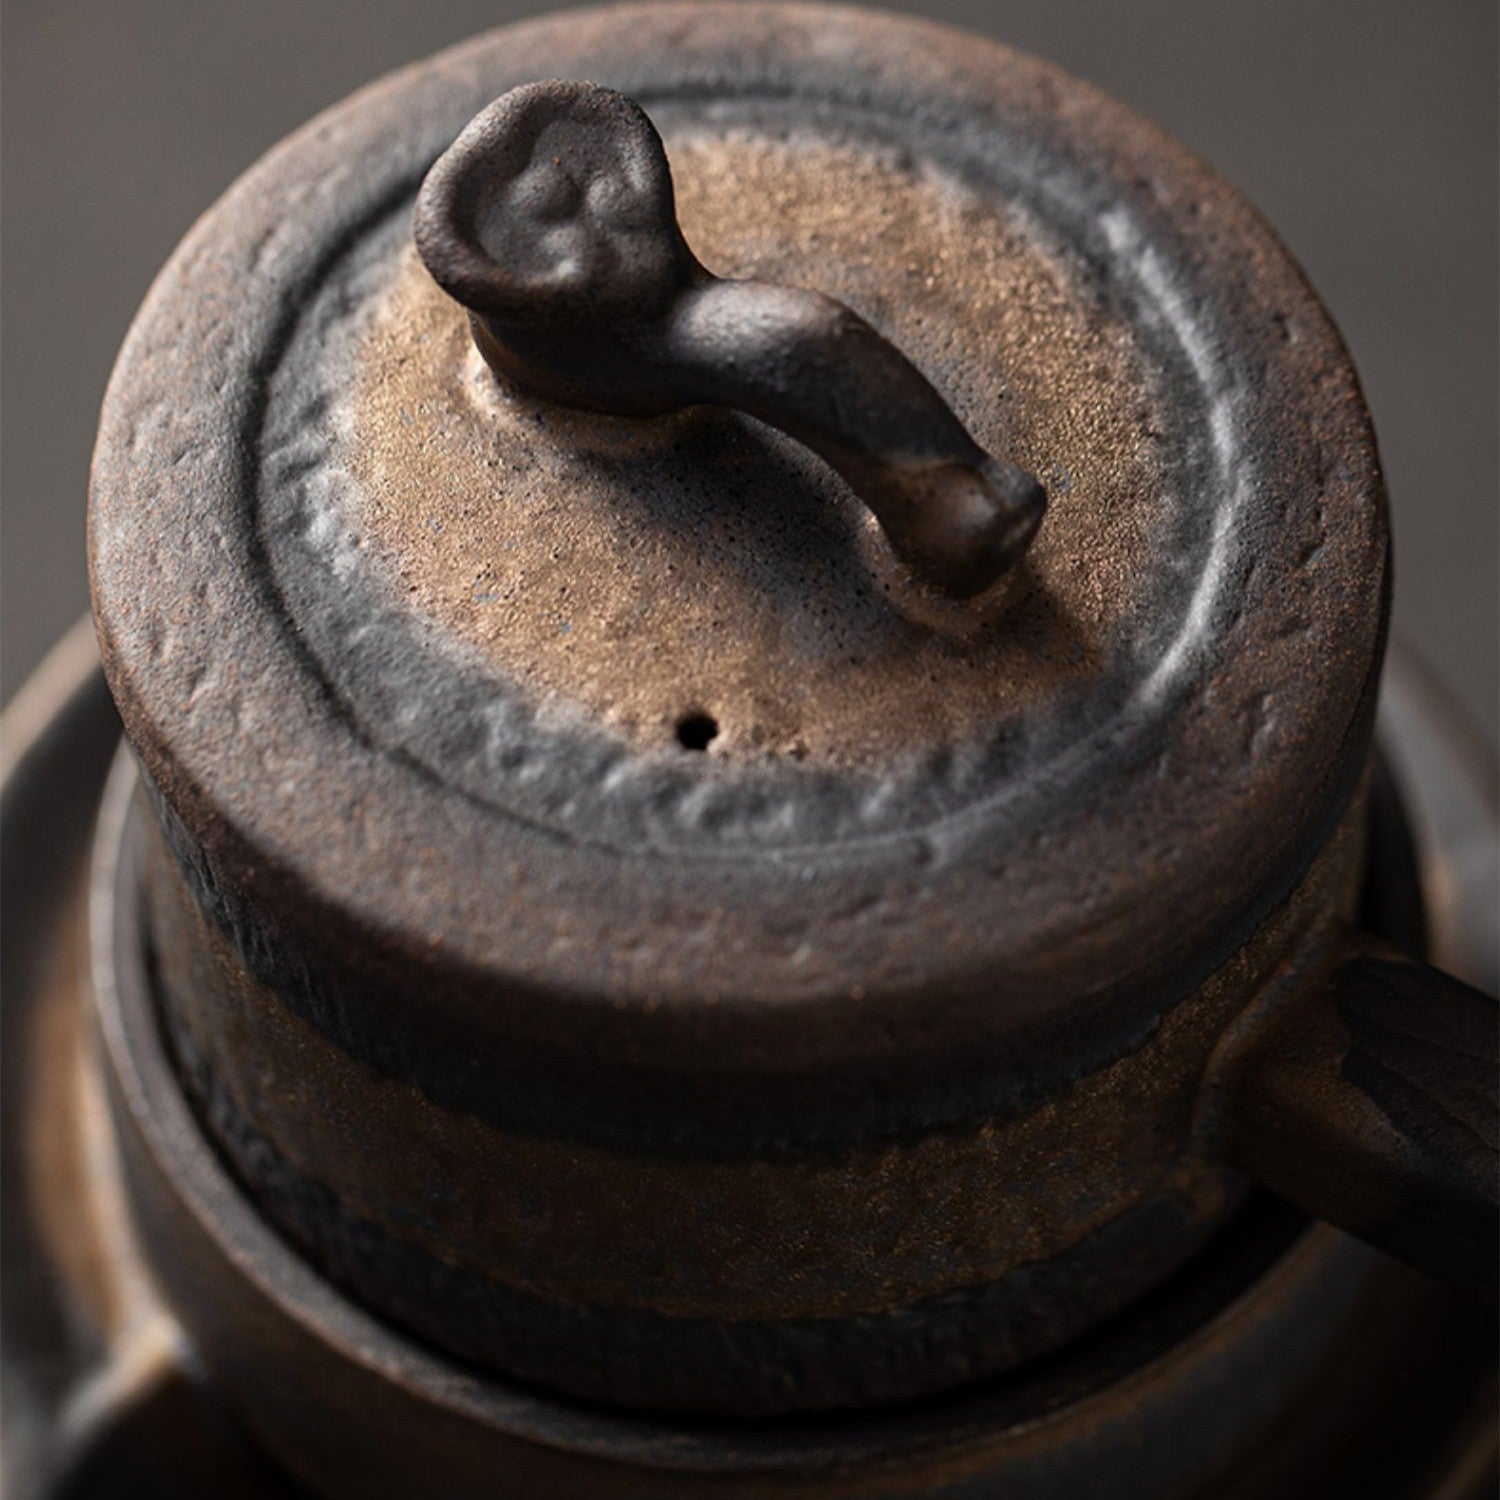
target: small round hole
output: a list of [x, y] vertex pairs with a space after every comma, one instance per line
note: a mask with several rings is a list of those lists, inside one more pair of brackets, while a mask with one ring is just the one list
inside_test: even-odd
[[712, 716], [701, 713], [694, 713], [681, 718], [676, 727], [676, 738], [685, 749], [704, 752], [719, 732], [719, 726]]

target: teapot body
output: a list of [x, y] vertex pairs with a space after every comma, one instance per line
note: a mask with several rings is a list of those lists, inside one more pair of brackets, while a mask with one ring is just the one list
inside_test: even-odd
[[255, 978], [158, 832], [141, 830], [141, 892], [161, 1012], [187, 1089], [235, 1170], [271, 1215], [341, 1283], [403, 1324], [463, 1358], [594, 1399], [634, 1406], [758, 1415], [904, 1400], [1044, 1354], [1136, 1300], [1198, 1252], [1244, 1199], [1244, 1176], [1227, 1162], [1213, 1076], [1226, 1032], [1297, 989], [1319, 985], [1357, 908], [1365, 865], [1361, 796], [1296, 890], [1216, 972], [1164, 1009], [1148, 1034], [1111, 1060], [1042, 1092], [1023, 1068], [975, 1080], [955, 1056], [952, 1087], [820, 1108], [794, 1102], [726, 1113], [717, 1138], [704, 1115], [654, 1135], [631, 1101], [595, 1096], [588, 1119], [528, 1121], [521, 1101], [487, 1118], [445, 1107], [398, 1076], [380, 1077], [315, 1024], [329, 1000]]

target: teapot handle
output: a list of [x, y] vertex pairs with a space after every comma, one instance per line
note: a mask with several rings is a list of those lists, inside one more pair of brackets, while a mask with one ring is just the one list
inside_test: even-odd
[[1447, 1283], [1494, 1300], [1500, 1263], [1500, 1097], [1500, 1008], [1495, 999], [1365, 934], [1348, 934], [1324, 986], [1311, 986], [1274, 1012], [1237, 1051], [1230, 1069], [1226, 1150], [1227, 1158], [1277, 1194]]

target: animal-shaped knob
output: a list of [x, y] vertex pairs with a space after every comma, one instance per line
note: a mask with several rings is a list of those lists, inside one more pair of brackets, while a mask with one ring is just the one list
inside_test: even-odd
[[805, 443], [839, 473], [878, 519], [893, 549], [920, 579], [947, 594], [964, 598], [984, 590], [1023, 555], [1042, 520], [1047, 497], [1035, 477], [979, 448], [935, 389], [907, 358], [850, 308], [818, 291], [713, 277], [690, 251], [676, 220], [672, 178], [661, 139], [641, 107], [617, 92], [582, 82], [548, 82], [515, 88], [477, 116], [431, 170], [416, 201], [415, 234], [420, 256], [438, 284], [468, 310], [476, 344], [497, 376], [540, 397], [607, 414], [651, 416], [702, 403], [739, 409]]

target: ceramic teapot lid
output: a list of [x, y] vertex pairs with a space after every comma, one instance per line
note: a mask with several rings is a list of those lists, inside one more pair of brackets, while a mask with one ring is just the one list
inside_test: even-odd
[[[458, 1107], [560, 1112], [585, 1130], [602, 1097], [639, 1099], [641, 1126], [780, 1099], [878, 1098], [893, 1079], [913, 1109], [936, 1109], [924, 1083], [1023, 1067], [1033, 1080], [1115, 1050], [1214, 966], [1292, 886], [1343, 809], [1362, 759], [1385, 614], [1385, 517], [1372, 434], [1352, 368], [1327, 317], [1267, 225], [1201, 162], [1097, 92], [1037, 62], [909, 21], [816, 6], [629, 6], [467, 45], [353, 97], [266, 158], [198, 225], [154, 288], [125, 346], [104, 408], [92, 501], [92, 576], [105, 661], [130, 734], [184, 858], [245, 948], [310, 990], [321, 1021], [369, 1056], [420, 1029], [425, 1089]], [[610, 309], [563, 299], [587, 350], [570, 379], [607, 367], [613, 411], [497, 374], [412, 241], [422, 180], [475, 114], [516, 87], [554, 78], [589, 81], [634, 100], [663, 139], [683, 242], [705, 274], [827, 294], [900, 354], [981, 453], [1041, 482], [1048, 511], [999, 581], [934, 577], [828, 454], [694, 386], [660, 400], [658, 376], [596, 335]], [[566, 269], [578, 195], [629, 183], [633, 157], [589, 176], [532, 238], [480, 247], [519, 276], [538, 243], [542, 278]], [[864, 366], [831, 360], [814, 396], [858, 426]], [[552, 1071], [542, 1095], [523, 1086], [539, 1059]], [[357, 1008], [326, 998], [359, 974]]]

